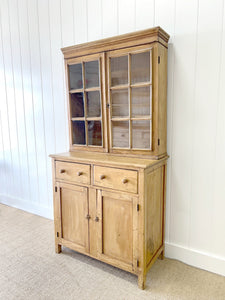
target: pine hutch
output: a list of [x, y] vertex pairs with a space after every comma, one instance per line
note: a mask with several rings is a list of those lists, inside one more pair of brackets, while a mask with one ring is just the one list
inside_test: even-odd
[[61, 246], [67, 247], [137, 275], [139, 288], [144, 288], [147, 272], [157, 258], [163, 258], [164, 248], [164, 219], [166, 188], [167, 136], [167, 104], [167, 60], [168, 34], [159, 27], [154, 28], [61, 49], [64, 55], [67, 86], [68, 113], [70, 144], [70, 151], [62, 154], [51, 155], [53, 167], [55, 241], [56, 253], [61, 252]]

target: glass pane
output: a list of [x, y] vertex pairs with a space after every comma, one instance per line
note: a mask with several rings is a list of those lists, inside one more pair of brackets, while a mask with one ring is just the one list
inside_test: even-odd
[[129, 122], [127, 121], [112, 121], [112, 141], [113, 147], [129, 148]]
[[75, 117], [84, 117], [84, 108], [83, 97], [83, 93], [72, 93], [70, 97], [71, 97], [71, 110], [72, 118]]
[[136, 87], [131, 89], [131, 93], [132, 111], [132, 117], [136, 117], [146, 115], [150, 116], [150, 86], [146, 86], [148, 87], [140, 87], [136, 88]]
[[102, 146], [102, 136], [101, 125], [101, 121], [88, 121], [88, 145]]
[[131, 84], [139, 83], [142, 82], [146, 82], [150, 81], [150, 52], [143, 52], [145, 53], [132, 54], [131, 57]]
[[95, 87], [99, 87], [99, 65], [98, 61], [92, 61], [88, 62], [85, 62], [84, 68], [85, 70], [85, 87], [88, 88]]
[[122, 90], [112, 90], [111, 92], [112, 110], [112, 116], [129, 116], [129, 111], [128, 96], [128, 92], [127, 88], [126, 90], [120, 89]]
[[128, 84], [128, 58], [127, 56], [123, 56], [121, 57], [115, 57], [111, 58], [111, 86], [114, 86], [124, 84]]
[[100, 117], [101, 115], [100, 97], [100, 93], [101, 92], [97, 91], [86, 92], [87, 106], [87, 117]]
[[150, 149], [150, 121], [146, 120], [148, 121], [142, 120], [144, 121], [132, 121], [132, 148]]
[[85, 122], [83, 121], [72, 121], [72, 136], [73, 144], [79, 144], [84, 145], [86, 144], [85, 129]]
[[69, 68], [70, 87], [70, 89], [78, 89], [83, 88], [82, 75], [82, 64], [76, 64], [74, 65], [70, 65]]

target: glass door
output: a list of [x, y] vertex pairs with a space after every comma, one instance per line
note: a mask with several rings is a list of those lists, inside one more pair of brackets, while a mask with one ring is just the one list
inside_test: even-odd
[[152, 64], [151, 60], [152, 56], [152, 49], [140, 49], [142, 50], [118, 52], [115, 51], [109, 54], [108, 59], [108, 87], [108, 91], [110, 106], [110, 111], [109, 115], [110, 123], [110, 148], [115, 149], [144, 150], [152, 150]]
[[82, 57], [82, 59], [78, 59], [70, 60], [68, 66], [69, 103], [70, 113], [71, 144], [72, 148], [90, 147], [97, 148], [104, 146], [103, 139], [103, 116], [102, 106], [103, 96], [101, 82], [101, 62], [102, 57], [100, 55], [92, 57]]

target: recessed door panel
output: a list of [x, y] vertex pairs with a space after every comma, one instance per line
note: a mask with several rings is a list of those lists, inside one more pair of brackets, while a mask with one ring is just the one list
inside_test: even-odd
[[132, 201], [121, 201], [121, 200], [105, 196], [103, 199], [102, 215], [103, 215], [102, 223], [103, 229], [103, 245], [102, 249], [104, 254], [111, 257], [121, 260], [128, 263], [132, 263], [132, 216]]
[[137, 242], [137, 229], [135, 224], [137, 224], [137, 213], [134, 209], [137, 199], [136, 197], [132, 197], [126, 194], [115, 193], [103, 191], [98, 191], [97, 215], [99, 219], [98, 224], [98, 256], [104, 261], [112, 264], [116, 266], [119, 266], [126, 270], [133, 271], [135, 270], [135, 265], [134, 261], [136, 256], [135, 250], [135, 246]]
[[61, 213], [62, 239], [72, 243], [79, 248], [77, 250], [82, 250], [88, 252], [88, 218], [87, 220], [88, 210], [87, 188], [80, 187], [66, 184], [60, 184], [60, 191]]

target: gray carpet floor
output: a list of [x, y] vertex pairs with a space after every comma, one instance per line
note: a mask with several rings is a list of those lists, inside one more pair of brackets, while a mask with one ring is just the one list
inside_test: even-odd
[[27, 299], [123, 299], [199, 299], [225, 300], [225, 277], [214, 274], [188, 266], [178, 261], [167, 259], [157, 261], [147, 275], [146, 289], [143, 291], [137, 288], [137, 277], [133, 275], [65, 248], [61, 254], [55, 254], [54, 249], [54, 232], [53, 221], [10, 207], [0, 204], [0, 300]]

